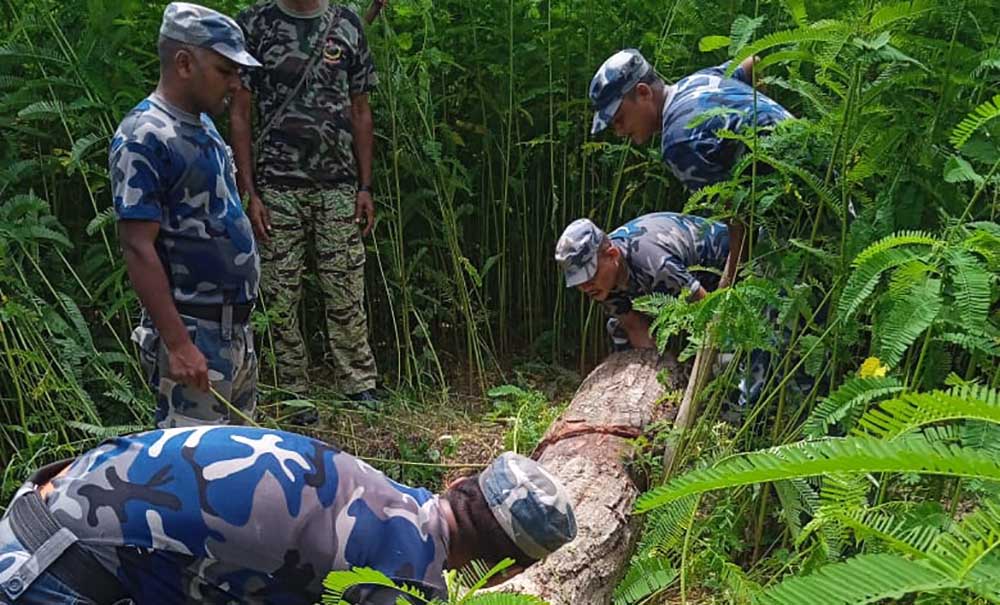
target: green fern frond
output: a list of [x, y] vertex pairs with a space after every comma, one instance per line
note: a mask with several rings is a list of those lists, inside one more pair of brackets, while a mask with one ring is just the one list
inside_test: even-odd
[[986, 101], [974, 109], [955, 127], [948, 141], [956, 148], [960, 149], [976, 131], [990, 121], [1000, 116], [1000, 94], [996, 94], [993, 98]]
[[994, 277], [981, 266], [977, 258], [962, 249], [950, 249], [946, 256], [953, 271], [950, 273], [952, 285], [954, 286], [955, 305], [962, 320], [968, 329], [973, 332], [981, 330], [986, 322], [992, 300], [992, 293], [991, 288]]
[[328, 574], [322, 583], [327, 592], [323, 596], [322, 601], [323, 605], [341, 605], [344, 593], [354, 586], [361, 584], [395, 589], [400, 592], [415, 597], [420, 602], [426, 602], [421, 592], [415, 588], [405, 585], [397, 585], [392, 580], [382, 573], [376, 570], [368, 568], [355, 568], [347, 571], [333, 571]]
[[1000, 545], [1000, 503], [987, 499], [982, 502], [979, 509], [965, 517], [948, 531], [940, 536], [934, 546], [935, 562], [954, 577], [964, 579], [987, 557], [996, 552]]
[[678, 577], [678, 573], [665, 558], [654, 557], [634, 560], [628, 569], [623, 579], [616, 587], [612, 596], [613, 605], [632, 605], [640, 603], [670, 587]]
[[803, 426], [804, 433], [809, 437], [817, 438], [826, 436], [831, 426], [845, 420], [846, 428], [850, 428], [856, 418], [872, 401], [904, 390], [904, 386], [894, 377], [872, 377], [870, 378], [852, 378], [843, 384], [821, 402], [808, 417]]
[[760, 605], [799, 605], [807, 603], [822, 603], [826, 605], [859, 605], [878, 602], [891, 598], [901, 598], [909, 594], [931, 593], [946, 589], [961, 587], [963, 583], [935, 570], [925, 563], [889, 554], [859, 555], [845, 562], [825, 565], [810, 575], [790, 578], [763, 593], [755, 602]]
[[856, 268], [861, 267], [880, 255], [884, 251], [905, 246], [934, 246], [944, 243], [940, 239], [925, 231], [914, 231], [902, 231], [885, 237], [870, 245], [853, 259], [852, 266]]
[[695, 508], [700, 500], [697, 496], [690, 496], [676, 501], [652, 511], [646, 521], [637, 551], [639, 556], [666, 556], [677, 548], [690, 526]]
[[489, 593], [478, 593], [461, 600], [461, 605], [549, 605], [538, 597], [530, 595], [506, 592], [491, 592]]
[[950, 332], [935, 335], [934, 340], [954, 344], [959, 346], [970, 353], [975, 352], [981, 353], [989, 357], [1000, 357], [1000, 340], [974, 334], [957, 333]]
[[107, 143], [108, 137], [95, 133], [91, 133], [77, 139], [73, 145], [70, 155], [71, 162], [75, 165], [80, 165], [84, 157], [93, 149], [95, 145], [100, 144]]
[[869, 32], [875, 32], [883, 30], [901, 21], [915, 18], [931, 11], [936, 7], [931, 3], [925, 0], [917, 0], [913, 1], [902, 1], [883, 5], [874, 12], [869, 22]]
[[743, 59], [760, 54], [769, 49], [781, 46], [814, 42], [822, 42], [833, 43], [848, 39], [852, 28], [840, 21], [827, 20], [818, 22], [809, 27], [776, 32], [759, 39], [755, 42], [742, 48], [733, 58], [726, 75], [730, 77]]
[[887, 366], [894, 367], [898, 364], [906, 350], [932, 325], [944, 306], [941, 294], [941, 281], [936, 279], [928, 279], [923, 283], [911, 289], [903, 295], [892, 298], [892, 304], [888, 312], [875, 327], [877, 357]]
[[60, 101], [41, 100], [33, 103], [20, 110], [17, 114], [18, 118], [27, 120], [32, 119], [58, 117], [64, 114], [66, 110], [65, 104]]
[[930, 524], [915, 523], [888, 510], [854, 510], [850, 513], [838, 515], [841, 522], [853, 530], [861, 540], [874, 540], [889, 547], [895, 552], [916, 558], [923, 559], [930, 557], [935, 543], [942, 533], [940, 529]]
[[116, 218], [115, 209], [114, 207], [109, 207], [96, 215], [87, 225], [85, 230], [88, 236], [92, 236], [99, 231], [109, 225], [114, 224]]
[[928, 393], [907, 393], [896, 398], [883, 402], [863, 415], [855, 430], [856, 434], [883, 439], [892, 439], [921, 427], [942, 421], [964, 419], [985, 421], [1000, 424], [1000, 392], [984, 387], [956, 387], [949, 392], [935, 391]]
[[836, 473], [904, 472], [981, 478], [988, 480], [1000, 480], [1000, 461], [991, 455], [974, 449], [933, 442], [925, 436], [918, 434], [907, 438], [886, 442], [863, 437], [856, 437], [797, 443], [734, 456], [726, 459], [709, 468], [692, 471], [640, 496], [635, 505], [635, 512], [643, 513], [691, 494], [758, 483]]
[[882, 274], [890, 269], [920, 260], [924, 258], [912, 250], [905, 248], [888, 248], [866, 258], [864, 262], [859, 264], [851, 274], [841, 293], [838, 303], [837, 312], [842, 321], [849, 319], [861, 306], [875, 290], [881, 278]]

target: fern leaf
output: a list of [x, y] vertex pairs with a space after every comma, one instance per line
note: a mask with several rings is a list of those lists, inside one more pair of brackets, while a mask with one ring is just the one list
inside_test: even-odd
[[888, 367], [896, 367], [906, 350], [930, 327], [938, 316], [943, 306], [940, 280], [927, 279], [924, 283], [893, 299], [891, 307], [888, 312], [876, 326], [877, 346], [877, 355]]
[[859, 412], [876, 399], [904, 390], [904, 386], [897, 379], [890, 377], [874, 377], [870, 378], [854, 378], [847, 381], [818, 405], [803, 425], [804, 433], [808, 436], [815, 438], [826, 436], [831, 426], [845, 419], [849, 420], [848, 425], [853, 423]]
[[851, 266], [858, 267], [862, 266], [886, 250], [907, 246], [919, 245], [932, 246], [944, 243], [939, 239], [926, 231], [902, 231], [885, 237], [870, 245], [855, 257]]
[[988, 480], [1000, 480], [1000, 461], [990, 454], [975, 449], [934, 442], [921, 433], [907, 438], [886, 442], [858, 436], [792, 444], [734, 456], [724, 460], [709, 468], [692, 471], [644, 494], [637, 499], [634, 510], [639, 513], [647, 512], [683, 497], [708, 491], [758, 483], [813, 476], [828, 473], [904, 472], [981, 478]]
[[114, 223], [116, 216], [114, 207], [109, 207], [99, 213], [87, 224], [86, 229], [87, 235], [92, 236], [105, 227]]
[[921, 256], [907, 248], [889, 248], [869, 257], [852, 272], [839, 298], [837, 312], [842, 321], [849, 320], [875, 290], [883, 274], [890, 269], [921, 260]]
[[955, 127], [948, 141], [956, 148], [961, 148], [977, 130], [983, 126], [988, 122], [1000, 116], [1000, 94], [996, 94], [993, 98], [986, 101], [974, 109]]
[[809, 27], [776, 32], [761, 38], [755, 42], [742, 48], [733, 58], [726, 75], [731, 77], [733, 73], [742, 61], [749, 57], [754, 56], [774, 47], [813, 42], [835, 42], [847, 39], [850, 34], [850, 27], [839, 21], [821, 21]]
[[806, 576], [790, 578], [763, 593], [755, 602], [761, 605], [797, 605], [805, 603], [822, 603], [826, 605], [858, 605], [878, 602], [890, 598], [901, 598], [907, 594], [936, 592], [944, 589], [960, 587], [961, 582], [935, 570], [925, 563], [910, 560], [897, 555], [883, 554], [859, 555], [842, 563], [829, 564]]
[[73, 164], [79, 166], [82, 162], [84, 157], [99, 143], [107, 143], [108, 137], [95, 133], [90, 133], [76, 140], [73, 145], [70, 155], [70, 159]]
[[634, 560], [628, 569], [623, 579], [615, 589], [612, 597], [614, 605], [633, 605], [641, 602], [661, 592], [671, 586], [677, 578], [678, 573], [665, 558], [646, 558]]
[[955, 288], [955, 301], [959, 314], [967, 328], [974, 332], [982, 330], [986, 322], [992, 300], [992, 275], [982, 267], [977, 259], [969, 253], [959, 249], [948, 250], [947, 257], [952, 268], [951, 279], [952, 283]]
[[936, 391], [928, 393], [908, 393], [894, 399], [883, 402], [877, 407], [867, 412], [859, 421], [856, 432], [870, 437], [885, 439], [892, 439], [921, 427], [946, 420], [970, 419], [990, 422], [1000, 424], [1000, 392], [983, 387], [957, 387], [948, 392]]
[[1000, 503], [988, 499], [983, 501], [979, 509], [965, 517], [947, 532], [941, 535], [935, 544], [936, 562], [956, 578], [964, 579], [988, 556], [1000, 547]]
[[871, 32], [875, 32], [886, 29], [900, 21], [914, 18], [932, 10], [934, 6], [925, 0], [916, 0], [914, 1], [905, 1], [887, 4], [880, 7], [874, 13], [869, 22], [869, 28]]
[[34, 119], [41, 118], [58, 117], [64, 114], [66, 107], [62, 102], [56, 101], [42, 100], [31, 104], [18, 111], [17, 116], [22, 119]]

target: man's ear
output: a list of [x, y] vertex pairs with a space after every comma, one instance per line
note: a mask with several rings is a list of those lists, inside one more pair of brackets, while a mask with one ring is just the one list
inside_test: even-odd
[[175, 69], [178, 75], [183, 78], [190, 78], [193, 74], [195, 58], [192, 50], [185, 48], [181, 48], [176, 51], [174, 55], [174, 63]]
[[641, 82], [636, 85], [634, 89], [635, 93], [639, 100], [644, 100], [652, 97], [653, 92], [651, 87], [645, 83]]
[[472, 479], [468, 476], [461, 476], [449, 482], [446, 487], [446, 491], [449, 490], [455, 489], [465, 481]]

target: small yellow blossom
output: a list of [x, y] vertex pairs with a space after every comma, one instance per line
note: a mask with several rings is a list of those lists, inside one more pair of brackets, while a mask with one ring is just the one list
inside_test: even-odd
[[885, 377], [889, 368], [883, 365], [878, 357], [868, 357], [862, 364], [859, 370], [859, 376], [862, 378], [881, 377]]

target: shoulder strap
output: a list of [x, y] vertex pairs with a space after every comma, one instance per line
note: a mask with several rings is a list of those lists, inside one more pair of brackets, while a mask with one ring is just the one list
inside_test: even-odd
[[304, 67], [296, 85], [260, 131], [253, 145], [254, 159], [259, 157], [260, 147], [271, 129], [283, 118], [290, 104], [300, 93], [309, 75], [321, 57], [327, 40], [334, 26], [341, 19], [341, 6], [331, 6], [330, 20], [319, 39], [314, 43], [312, 54]]

